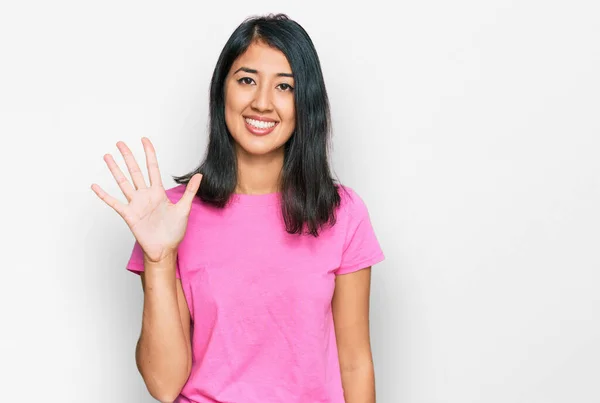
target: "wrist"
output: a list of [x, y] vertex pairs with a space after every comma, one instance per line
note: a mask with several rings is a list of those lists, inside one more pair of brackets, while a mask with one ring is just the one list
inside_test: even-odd
[[152, 260], [144, 253], [144, 265], [145, 269], [148, 269], [160, 271], [169, 271], [176, 268], [177, 258], [177, 251], [175, 250], [165, 254], [165, 255], [158, 260]]

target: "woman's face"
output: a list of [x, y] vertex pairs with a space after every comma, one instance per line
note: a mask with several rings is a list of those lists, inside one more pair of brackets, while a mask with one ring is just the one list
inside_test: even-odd
[[294, 82], [290, 65], [282, 52], [261, 42], [253, 42], [246, 51], [235, 60], [227, 76], [225, 84], [225, 119], [227, 127], [235, 141], [238, 155], [242, 153], [254, 155], [263, 155], [275, 152], [283, 152], [283, 146], [291, 136], [295, 128]]

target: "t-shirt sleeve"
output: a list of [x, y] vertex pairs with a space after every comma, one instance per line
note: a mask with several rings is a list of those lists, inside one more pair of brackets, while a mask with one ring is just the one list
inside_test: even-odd
[[[133, 247], [128, 263], [126, 265], [127, 270], [139, 275], [140, 273], [144, 271], [143, 256], [143, 251], [140, 245], [136, 240]], [[180, 278], [180, 272], [178, 263], [176, 263], [176, 278]]]
[[351, 199], [348, 203], [348, 224], [346, 228], [344, 245], [342, 255], [341, 263], [339, 267], [335, 272], [336, 275], [350, 273], [371, 266], [384, 260], [385, 257], [378, 241], [373, 227], [370, 218], [367, 207], [361, 198], [355, 192], [351, 191]]

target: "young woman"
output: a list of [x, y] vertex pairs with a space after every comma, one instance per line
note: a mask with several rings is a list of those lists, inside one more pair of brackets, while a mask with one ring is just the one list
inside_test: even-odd
[[220, 54], [211, 80], [209, 145], [204, 159], [197, 169], [184, 176], [174, 178], [178, 185], [164, 191], [154, 149], [148, 138], [142, 138], [150, 183], [148, 187], [130, 150], [122, 141], [117, 143], [133, 181], [131, 185], [109, 154], [104, 159], [129, 204], [123, 204], [94, 184], [91, 188], [123, 217], [137, 240], [126, 269], [141, 275], [144, 297], [142, 328], [136, 351], [136, 363], [151, 395], [161, 401], [251, 403], [375, 403], [374, 374], [369, 335], [370, 267], [384, 259], [363, 200], [350, 188], [337, 184], [331, 177], [327, 152], [330, 124], [328, 100], [318, 57], [312, 41], [301, 26], [283, 14], [247, 19], [233, 33]]

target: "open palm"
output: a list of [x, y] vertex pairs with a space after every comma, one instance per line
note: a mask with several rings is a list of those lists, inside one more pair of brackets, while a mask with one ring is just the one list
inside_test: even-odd
[[151, 141], [144, 137], [142, 141], [145, 153], [150, 186], [146, 185], [143, 175], [135, 159], [130, 150], [124, 142], [118, 141], [117, 146], [124, 159], [133, 182], [133, 187], [109, 153], [103, 157], [129, 204], [124, 204], [104, 191], [96, 184], [92, 184], [92, 190], [124, 219], [149, 260], [157, 263], [175, 252], [185, 233], [193, 199], [200, 185], [202, 174], [195, 174], [187, 185], [185, 193], [177, 203], [173, 204], [168, 198], [162, 183], [155, 151]]

